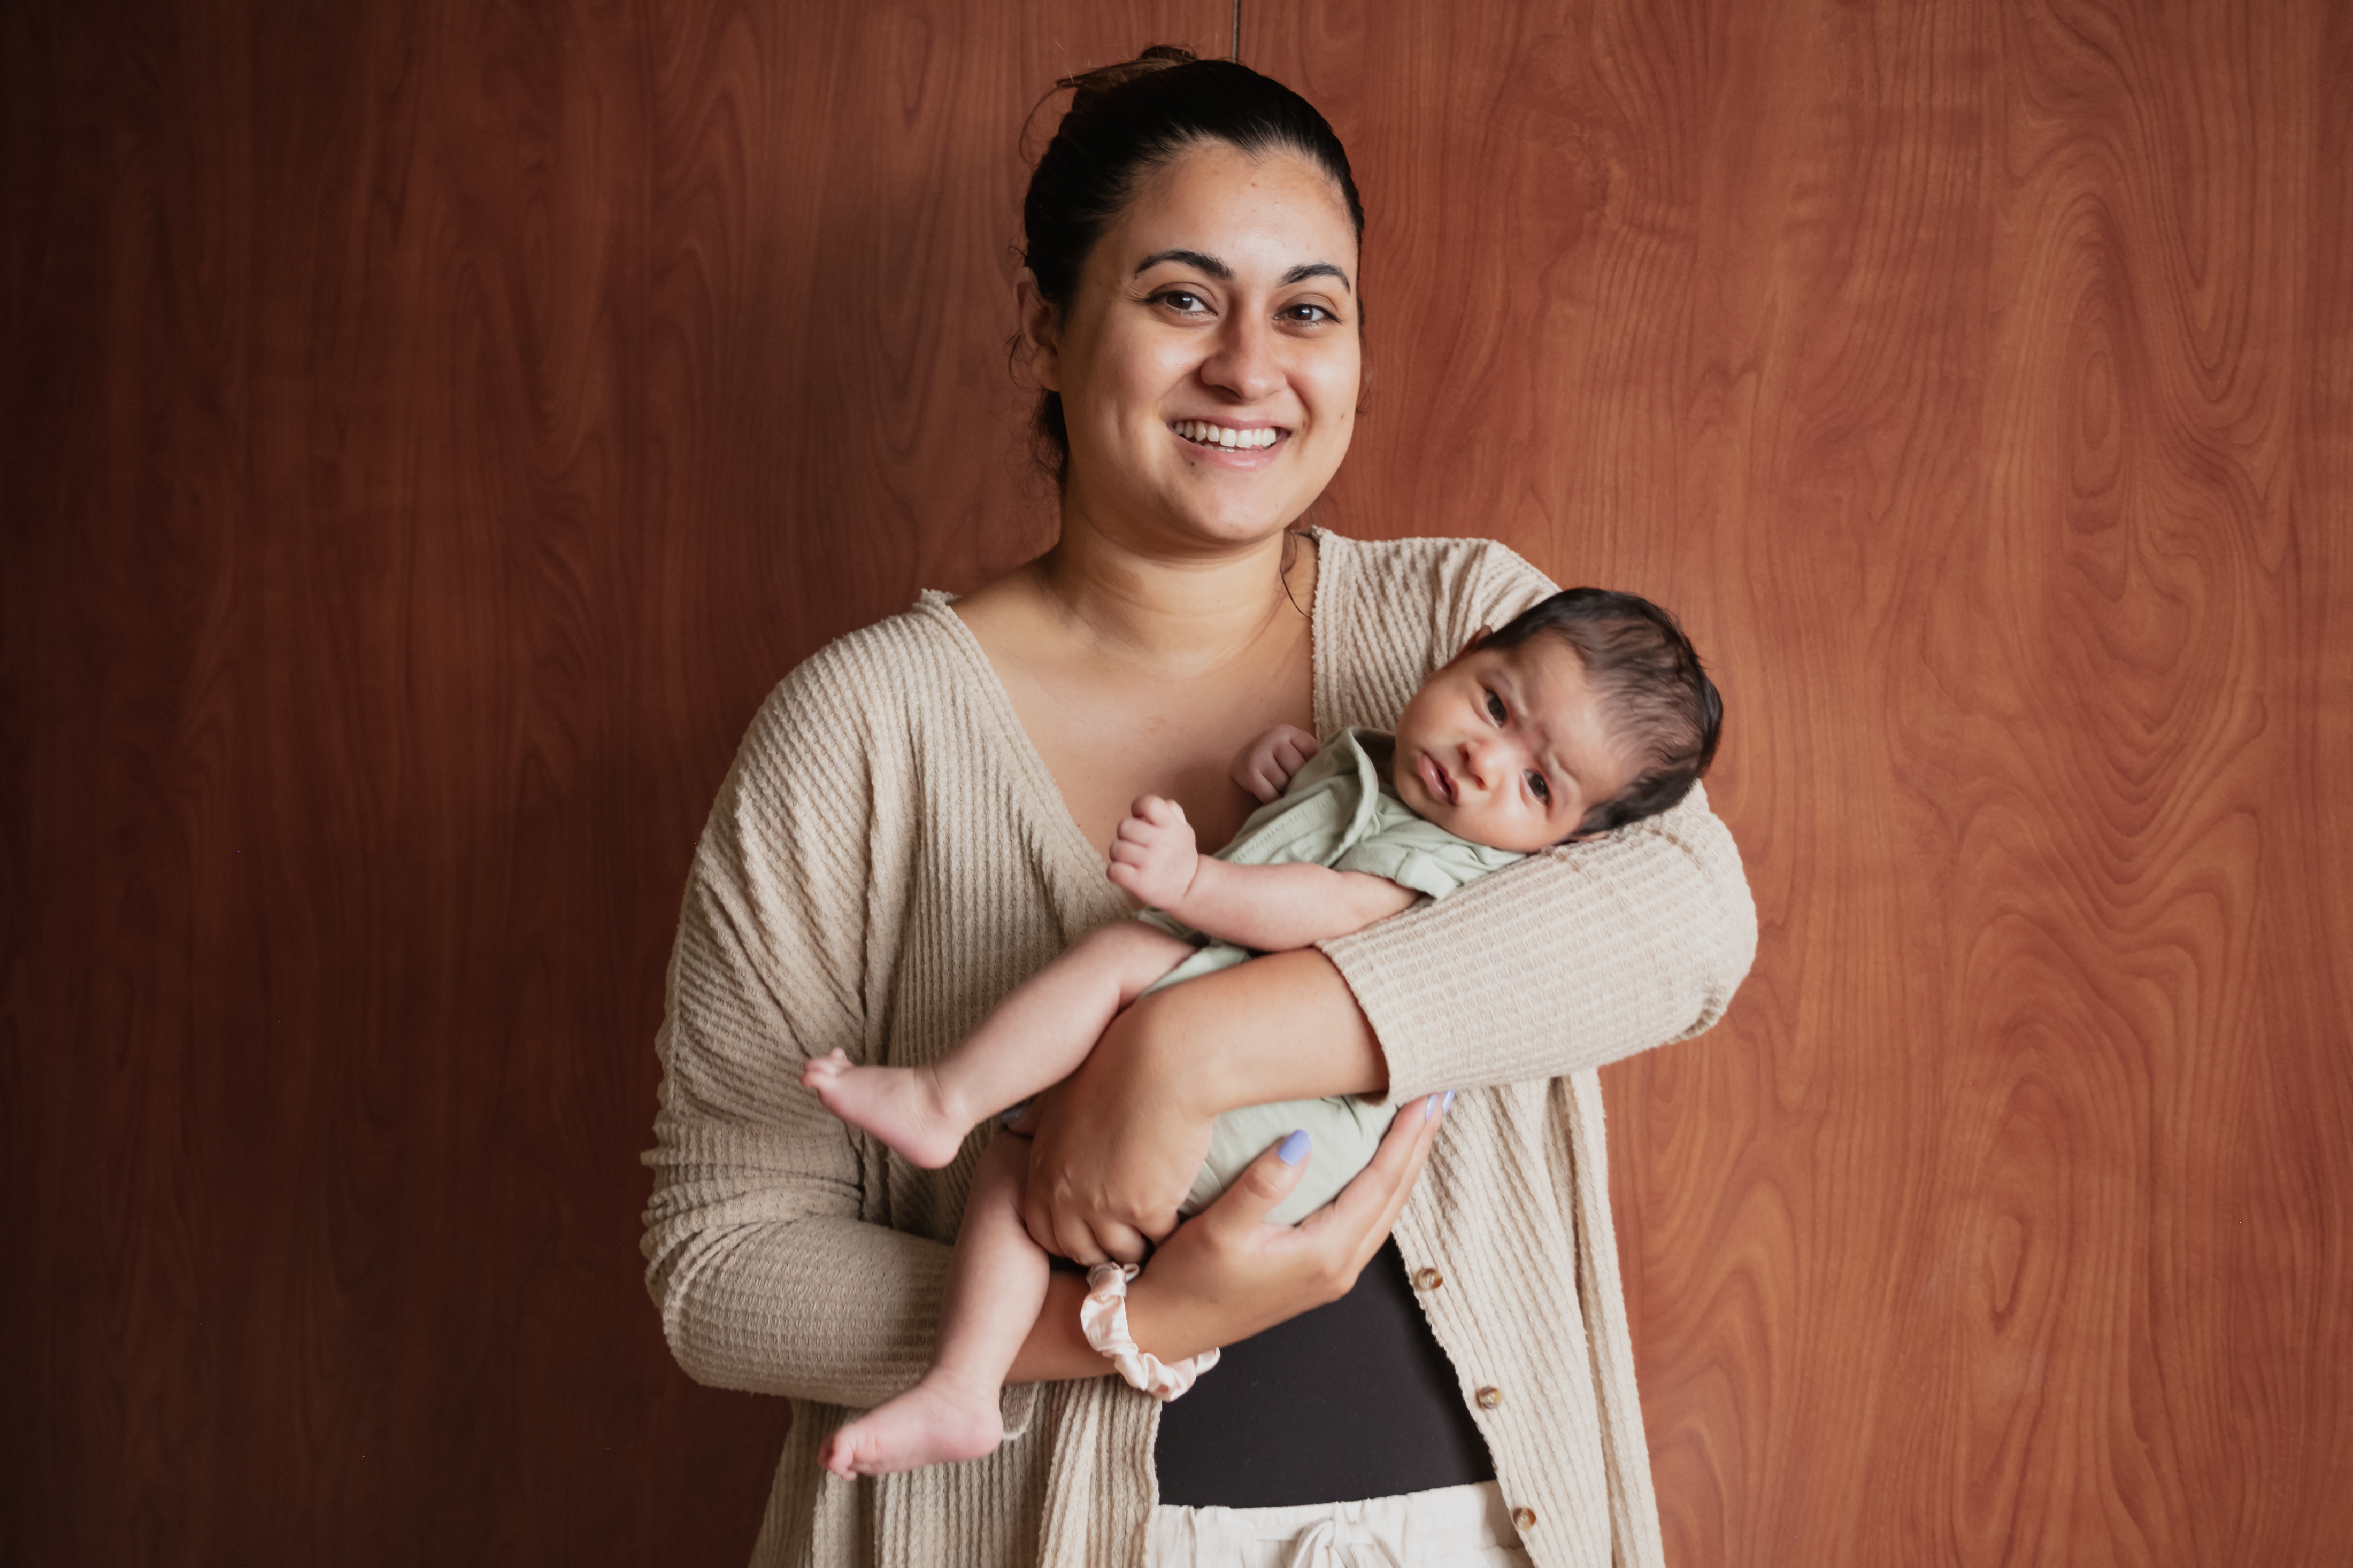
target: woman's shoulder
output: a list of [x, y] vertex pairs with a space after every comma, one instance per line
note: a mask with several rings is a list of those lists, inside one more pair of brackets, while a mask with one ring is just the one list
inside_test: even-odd
[[1498, 626], [1556, 590], [1548, 579], [1506, 546], [1491, 540], [1453, 537], [1359, 542], [1319, 531], [1318, 623], [1330, 684], [1320, 695], [1319, 720], [1387, 727], [1407, 697], [1431, 670], [1454, 656], [1482, 626]]
[[1316, 532], [1323, 569], [1330, 573], [1337, 597], [1353, 602], [1348, 608], [1424, 606], [1442, 616], [1450, 611], [1471, 616], [1462, 635], [1491, 616], [1504, 620], [1556, 590], [1556, 584], [1514, 551], [1496, 540], [1471, 537], [1424, 537], [1392, 540], [1356, 540], [1318, 529]]
[[783, 762], [820, 752], [840, 757], [905, 746], [923, 727], [923, 716], [969, 701], [974, 682], [968, 642], [944, 594], [927, 593], [907, 610], [837, 637], [808, 655], [770, 689], [744, 739], [743, 756]]

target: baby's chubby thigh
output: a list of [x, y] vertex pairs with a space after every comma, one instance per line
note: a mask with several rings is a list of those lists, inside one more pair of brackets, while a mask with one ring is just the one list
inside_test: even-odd
[[1180, 1212], [1190, 1216], [1220, 1194], [1256, 1158], [1296, 1131], [1306, 1131], [1311, 1140], [1308, 1169], [1296, 1189], [1267, 1215], [1269, 1223], [1293, 1225], [1329, 1202], [1372, 1160], [1396, 1113], [1394, 1105], [1349, 1096], [1249, 1106], [1219, 1115], [1213, 1126], [1209, 1151]]

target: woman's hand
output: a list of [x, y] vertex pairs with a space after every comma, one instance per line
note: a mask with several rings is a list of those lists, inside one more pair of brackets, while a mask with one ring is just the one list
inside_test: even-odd
[[1294, 1227], [1266, 1224], [1265, 1216], [1303, 1179], [1307, 1163], [1285, 1163], [1282, 1144], [1266, 1152], [1210, 1206], [1169, 1235], [1128, 1289], [1129, 1330], [1140, 1346], [1166, 1363], [1235, 1342], [1345, 1295], [1388, 1236], [1421, 1170], [1443, 1117], [1440, 1097], [1431, 1096], [1402, 1106], [1374, 1160], [1328, 1205]]
[[1109, 1260], [1140, 1262], [1149, 1244], [1168, 1235], [1208, 1150], [1214, 1117], [1234, 1107], [1344, 1094], [1382, 1094], [1388, 1079], [1378, 1045], [1345, 983], [1320, 952], [1273, 953], [1144, 997], [1116, 1018], [1075, 1074], [1040, 1099], [1018, 1126], [1036, 1134], [1022, 1215], [1033, 1238], [1050, 1250], [1088, 1266]]
[[1118, 1016], [1072, 1077], [1039, 1097], [1013, 1129], [1033, 1137], [1030, 1169], [1021, 1213], [1031, 1237], [1047, 1249], [1087, 1267], [1108, 1261], [1141, 1263], [1150, 1245], [1176, 1228], [1178, 1210], [1208, 1152], [1216, 1110], [1196, 1097], [1203, 1086], [1198, 1074], [1185, 1074], [1165, 1047], [1166, 1032], [1151, 1028], [1160, 998], [1181, 988], [1144, 998]]

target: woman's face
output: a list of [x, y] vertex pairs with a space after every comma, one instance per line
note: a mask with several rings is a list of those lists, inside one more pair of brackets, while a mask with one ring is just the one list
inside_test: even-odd
[[1085, 261], [1077, 297], [1057, 321], [1025, 284], [1025, 318], [1041, 384], [1061, 394], [1071, 447], [1067, 505], [1100, 526], [1134, 531], [1165, 549], [1239, 543], [1267, 537], [1290, 523], [1323, 491], [1345, 453], [1353, 426], [1361, 371], [1355, 234], [1338, 189], [1315, 164], [1287, 152], [1255, 157], [1218, 141], [1187, 152], [1151, 175]]

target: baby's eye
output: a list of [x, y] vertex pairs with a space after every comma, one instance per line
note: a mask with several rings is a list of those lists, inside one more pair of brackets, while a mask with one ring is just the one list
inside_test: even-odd
[[1547, 783], [1539, 773], [1530, 770], [1526, 775], [1529, 788], [1536, 800], [1546, 805], [1550, 804], [1551, 796]]
[[1505, 708], [1500, 697], [1493, 690], [1490, 689], [1485, 692], [1485, 705], [1490, 717], [1497, 723], [1503, 723], [1507, 717]]

